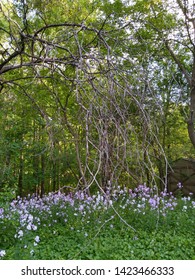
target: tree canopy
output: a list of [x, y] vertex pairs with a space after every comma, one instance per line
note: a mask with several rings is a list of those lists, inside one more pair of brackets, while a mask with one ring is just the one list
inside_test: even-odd
[[131, 187], [145, 182], [150, 186], [155, 184], [162, 188], [166, 188], [167, 180], [167, 172], [170, 162], [180, 157], [193, 157], [195, 145], [194, 121], [195, 117], [195, 5], [194, 1], [180, 0], [168, 1], [163, 0], [137, 1], [117, 0], [109, 1], [89, 0], [75, 1], [67, 0], [37, 1], [17, 0], [13, 1], [3, 0], [0, 5], [0, 144], [0, 190], [14, 189], [21, 195], [54, 191], [64, 186], [73, 188], [92, 189], [98, 187], [102, 189], [119, 184]]

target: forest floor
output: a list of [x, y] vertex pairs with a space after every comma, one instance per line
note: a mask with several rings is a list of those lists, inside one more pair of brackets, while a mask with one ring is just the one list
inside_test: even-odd
[[25, 260], [38, 259], [49, 260], [74, 260], [78, 259], [89, 260], [146, 260], [150, 259], [161, 260], [161, 259], [168, 260], [195, 260], [195, 201], [192, 195], [185, 197], [180, 196], [175, 197], [171, 194], [160, 192], [155, 188], [151, 189], [144, 185], [140, 185], [134, 190], [125, 189], [118, 187], [113, 190], [103, 193], [99, 191], [92, 195], [79, 191], [75, 193], [50, 193], [41, 198], [40, 197], [30, 196], [23, 198], [18, 197], [10, 202], [1, 200], [0, 209], [0, 259]]

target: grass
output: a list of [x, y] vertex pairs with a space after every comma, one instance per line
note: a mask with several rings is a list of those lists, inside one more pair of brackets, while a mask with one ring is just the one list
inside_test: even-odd
[[51, 260], [72, 259], [99, 260], [112, 260], [138, 259], [142, 260], [153, 259], [159, 260], [166, 259], [195, 260], [195, 202], [192, 196], [175, 198], [172, 194], [160, 193], [155, 189], [150, 189], [145, 186], [139, 186], [133, 191], [119, 187], [113, 190], [108, 190], [106, 195], [99, 192], [92, 195], [82, 192], [71, 193], [67, 194], [59, 193], [50, 193], [42, 198], [29, 196], [23, 199], [19, 197], [10, 202], [6, 201], [1, 202], [0, 211], [0, 259], [24, 260], [37, 259]]

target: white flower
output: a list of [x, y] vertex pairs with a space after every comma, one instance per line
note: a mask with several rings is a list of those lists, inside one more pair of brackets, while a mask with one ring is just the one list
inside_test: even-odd
[[27, 227], [28, 230], [31, 230], [31, 224], [28, 224]]
[[32, 228], [35, 232], [37, 230], [37, 226], [36, 225], [32, 225]]
[[180, 181], [177, 186], [178, 186], [179, 190], [180, 189], [183, 187]]
[[36, 235], [35, 240], [38, 244], [40, 242], [40, 238], [41, 237], [37, 236]]
[[32, 222], [33, 221], [33, 217], [30, 213], [28, 217], [29, 222]]
[[138, 240], [138, 238], [139, 237], [135, 236], [134, 235], [133, 240]]
[[113, 204], [112, 200], [109, 200], [109, 205], [112, 205]]
[[18, 238], [23, 237], [23, 231], [21, 230], [19, 230], [18, 234]]
[[4, 257], [6, 254], [5, 250], [0, 250], [0, 257]]
[[34, 254], [34, 250], [31, 250], [30, 253], [32, 256]]

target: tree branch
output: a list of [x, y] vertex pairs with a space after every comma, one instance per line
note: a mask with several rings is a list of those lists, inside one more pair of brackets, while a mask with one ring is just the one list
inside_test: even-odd
[[179, 59], [178, 58], [169, 45], [167, 40], [165, 40], [165, 45], [171, 56], [176, 63], [180, 69], [182, 73], [183, 73], [189, 85], [191, 86], [191, 79], [189, 75]]
[[[19, 44], [20, 45], [20, 49], [19, 49], [14, 52], [6, 59], [0, 64], [0, 70], [2, 70], [3, 67], [7, 64], [14, 58], [21, 54], [22, 54], [22, 53], [24, 50], [25, 49], [24, 38], [23, 34], [20, 34], [21, 40]], [[1, 71], [0, 72], [1, 75]]]

